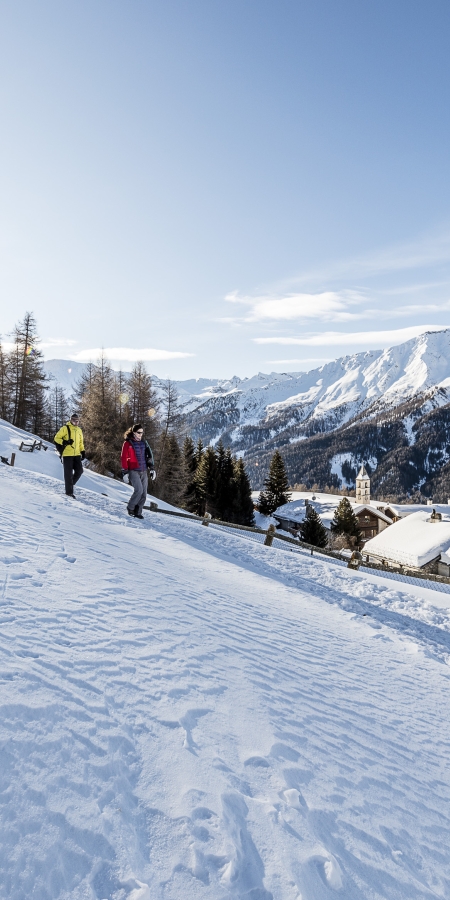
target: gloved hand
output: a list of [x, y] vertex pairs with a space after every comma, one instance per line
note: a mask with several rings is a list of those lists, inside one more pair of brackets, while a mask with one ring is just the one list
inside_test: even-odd
[[122, 470], [122, 478], [123, 482], [129, 484], [129, 477], [128, 470]]
[[156, 473], [155, 469], [150, 469], [149, 472], [149, 476], [152, 481], [154, 481], [156, 478]]
[[83, 449], [81, 452], [81, 457], [82, 461], [85, 460], [85, 452]]

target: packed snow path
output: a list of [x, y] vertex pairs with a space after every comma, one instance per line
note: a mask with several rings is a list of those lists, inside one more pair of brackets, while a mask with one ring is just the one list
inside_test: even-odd
[[387, 590], [323, 562], [266, 548], [194, 523], [149, 515], [143, 525], [127, 518], [122, 504], [78, 488], [79, 502], [68, 501], [53, 478], [0, 467], [1, 665], [0, 807], [1, 811], [0, 896], [17, 900], [59, 898], [81, 900], [177, 900], [231, 898], [289, 900], [449, 898], [450, 894], [449, 612], [394, 589]]

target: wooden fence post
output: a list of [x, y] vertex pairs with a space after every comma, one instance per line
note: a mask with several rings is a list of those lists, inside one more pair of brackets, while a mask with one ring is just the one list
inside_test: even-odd
[[266, 537], [264, 541], [264, 545], [270, 547], [272, 546], [274, 537], [275, 535], [275, 527], [272, 523], [268, 528], [267, 532]]
[[209, 522], [211, 521], [212, 517], [210, 513], [206, 512], [204, 515], [202, 522], [202, 525], [207, 526], [209, 526]]
[[15, 462], [15, 458], [16, 456], [15, 452], [11, 454], [11, 458], [10, 465], [13, 466], [14, 466]]

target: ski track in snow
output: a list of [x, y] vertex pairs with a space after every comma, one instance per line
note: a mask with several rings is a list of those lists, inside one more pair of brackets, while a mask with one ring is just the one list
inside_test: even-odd
[[413, 899], [450, 897], [449, 657], [450, 613], [404, 591], [380, 586], [323, 561], [262, 546], [249, 539], [191, 522], [149, 514], [143, 524], [129, 520], [122, 505], [78, 487], [79, 502], [66, 500], [54, 478], [0, 468], [0, 635], [0, 791], [1, 807], [0, 896], [14, 900], [60, 898], [64, 900], [177, 900], [207, 898], [258, 900]]

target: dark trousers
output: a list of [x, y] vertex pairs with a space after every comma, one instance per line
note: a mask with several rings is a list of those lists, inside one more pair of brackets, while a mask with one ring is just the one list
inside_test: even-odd
[[81, 455], [76, 456], [63, 456], [64, 477], [66, 494], [73, 494], [73, 486], [77, 483], [83, 472], [83, 468], [82, 464]]

